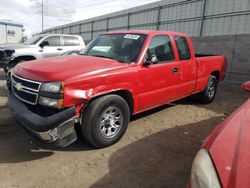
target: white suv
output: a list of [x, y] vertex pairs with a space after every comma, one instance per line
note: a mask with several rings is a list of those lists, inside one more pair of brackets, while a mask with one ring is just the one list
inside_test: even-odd
[[6, 72], [10, 68], [14, 67], [19, 62], [32, 60], [45, 58], [49, 57], [58, 56], [70, 51], [74, 50], [79, 51], [85, 48], [85, 44], [82, 37], [75, 35], [53, 34], [45, 34], [41, 35], [37, 35], [29, 39], [25, 43], [21, 44], [10, 46], [1, 47], [0, 60], [0, 68], [4, 68]]

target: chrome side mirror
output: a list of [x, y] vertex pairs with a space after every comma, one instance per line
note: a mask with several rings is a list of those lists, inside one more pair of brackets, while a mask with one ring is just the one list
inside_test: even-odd
[[154, 54], [152, 54], [151, 57], [145, 60], [144, 65], [147, 66], [154, 64], [157, 64], [159, 61], [156, 55]]

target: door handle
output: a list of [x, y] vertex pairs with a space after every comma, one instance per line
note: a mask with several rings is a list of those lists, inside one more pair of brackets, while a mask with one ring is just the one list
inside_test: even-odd
[[176, 73], [179, 72], [179, 68], [177, 67], [176, 67], [172, 69], [172, 73]]
[[61, 48], [57, 48], [58, 51], [64, 50]]

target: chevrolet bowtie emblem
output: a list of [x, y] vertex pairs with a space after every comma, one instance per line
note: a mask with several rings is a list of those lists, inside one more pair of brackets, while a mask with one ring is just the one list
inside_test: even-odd
[[22, 84], [20, 83], [16, 83], [16, 89], [19, 91], [23, 90], [22, 89]]

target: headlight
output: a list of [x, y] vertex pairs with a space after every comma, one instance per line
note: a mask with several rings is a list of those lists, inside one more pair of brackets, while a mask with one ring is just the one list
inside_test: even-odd
[[64, 104], [64, 100], [62, 99], [54, 99], [40, 96], [39, 99], [39, 104], [44, 105], [42, 106], [46, 106], [54, 108], [63, 108]]
[[46, 83], [43, 83], [41, 86], [41, 91], [43, 91], [51, 93], [63, 93], [63, 82], [50, 82]]
[[193, 162], [191, 173], [191, 187], [194, 188], [221, 188], [220, 182], [215, 168], [212, 160], [207, 150], [203, 149], [201, 149], [197, 154]]

